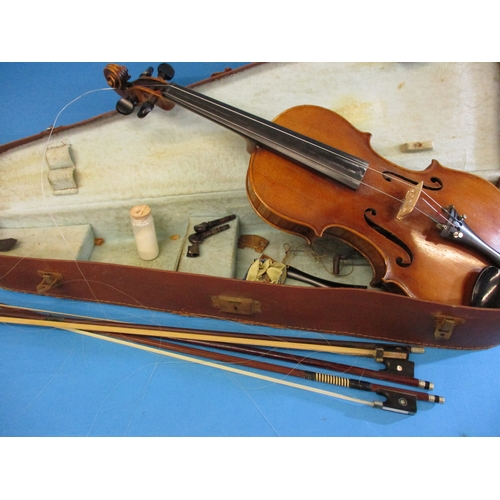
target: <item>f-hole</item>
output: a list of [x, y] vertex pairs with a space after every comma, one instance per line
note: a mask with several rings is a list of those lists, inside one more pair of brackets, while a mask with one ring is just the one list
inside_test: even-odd
[[410, 248], [399, 238], [388, 230], [384, 228], [372, 220], [370, 217], [371, 216], [375, 217], [377, 214], [376, 210], [372, 208], [365, 209], [364, 216], [365, 220], [369, 226], [389, 240], [401, 248], [407, 255], [406, 259], [399, 257], [396, 258], [396, 264], [401, 267], [407, 267], [411, 265], [413, 261], [413, 254]]
[[[414, 185], [418, 185], [418, 181], [411, 179], [400, 174], [389, 171], [385, 171], [381, 173], [383, 177], [387, 182], [392, 182], [392, 177], [396, 177]], [[443, 182], [437, 177], [431, 177], [430, 180], [434, 185], [425, 184], [424, 182], [423, 189], [434, 191], [440, 191], [443, 187]]]

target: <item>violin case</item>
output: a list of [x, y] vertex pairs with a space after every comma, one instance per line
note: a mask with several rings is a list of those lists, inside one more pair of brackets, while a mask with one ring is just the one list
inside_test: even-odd
[[[245, 323], [452, 349], [484, 349], [500, 344], [500, 310], [447, 304], [417, 299], [371, 287], [372, 267], [359, 253], [330, 235], [309, 245], [300, 237], [274, 228], [259, 217], [248, 202], [245, 182], [249, 159], [244, 138], [177, 105], [170, 112], [156, 108], [143, 119], [113, 111], [88, 120], [1, 146], [0, 239], [17, 243], [0, 253], [0, 286], [7, 290], [69, 299], [125, 305], [189, 316], [216, 318]], [[496, 184], [499, 176], [498, 92], [499, 68], [497, 64], [467, 63], [269, 63], [249, 65], [211, 78], [194, 85], [199, 92], [269, 120], [297, 104], [314, 104], [337, 112], [358, 129], [372, 134], [371, 145], [378, 154], [395, 164], [414, 170], [424, 170], [435, 157], [445, 167], [475, 173]], [[130, 209], [141, 204], [151, 207], [159, 246], [159, 257], [146, 261], [139, 258], [131, 226]], [[248, 280], [248, 270], [256, 262], [283, 263], [309, 275], [335, 283], [364, 285], [368, 288], [318, 287], [282, 274], [278, 282]], [[234, 214], [228, 229], [201, 241], [198, 257], [187, 257], [194, 225]], [[110, 92], [110, 107], [119, 97]]]

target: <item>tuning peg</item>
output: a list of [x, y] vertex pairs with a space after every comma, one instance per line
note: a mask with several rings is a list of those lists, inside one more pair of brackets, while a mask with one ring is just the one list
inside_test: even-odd
[[153, 73], [154, 70], [153, 67], [148, 67], [148, 69], [142, 73], [141, 73], [140, 77], [150, 77]]
[[143, 118], [148, 114], [151, 112], [154, 107], [154, 106], [151, 102], [147, 101], [141, 106], [141, 107], [137, 115], [139, 118]]
[[172, 79], [174, 77], [175, 73], [175, 72], [174, 68], [170, 65], [166, 63], [163, 63], [158, 66], [157, 72], [158, 70], [158, 77], [168, 81]]
[[133, 111], [135, 106], [133, 102], [126, 98], [123, 98], [118, 101], [116, 105], [116, 109], [120, 114], [124, 115], [128, 115], [132, 113]]

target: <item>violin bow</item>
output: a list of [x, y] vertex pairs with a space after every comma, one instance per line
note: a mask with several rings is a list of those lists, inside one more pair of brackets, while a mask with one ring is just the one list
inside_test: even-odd
[[[283, 378], [277, 378], [262, 374], [245, 370], [226, 364], [221, 364], [206, 360], [181, 354], [167, 350], [133, 342], [126, 340], [127, 336], [118, 337], [94, 333], [78, 329], [67, 329], [67, 331], [111, 342], [188, 362], [217, 369], [298, 389], [350, 402], [368, 406], [378, 409], [410, 415], [415, 414], [417, 410], [416, 403], [417, 398], [413, 395], [408, 393], [395, 393], [392, 391], [381, 391], [377, 394], [386, 397], [386, 401], [371, 401], [355, 398], [338, 393], [311, 386], [296, 383]], [[285, 375], [292, 375], [290, 369], [286, 369]], [[247, 360], [243, 359], [244, 364], [249, 366]], [[143, 343], [146, 337], [140, 337]], [[292, 376], [300, 376], [297, 373]], [[300, 377], [310, 380], [310, 378], [304, 377]], [[372, 390], [366, 388], [360, 390]], [[277, 365], [272, 365], [275, 369]]]
[[[215, 360], [233, 364], [242, 365], [261, 370], [323, 383], [355, 389], [365, 391], [374, 392], [387, 398], [384, 409], [388, 409], [389, 404], [394, 411], [406, 410], [413, 414], [411, 399], [434, 403], [444, 403], [444, 397], [407, 389], [396, 389], [391, 387], [354, 379], [300, 369], [301, 368], [290, 367], [239, 357], [187, 346], [180, 344], [141, 336], [127, 335], [110, 335], [111, 337], [120, 338], [141, 344], [167, 350]], [[202, 343], [207, 347], [220, 348], [219, 344]], [[255, 349], [252, 354], [259, 356], [263, 351], [259, 349]], [[291, 361], [297, 364], [295, 360], [300, 358], [294, 356], [295, 359], [288, 358], [281, 358], [287, 361]]]
[[[278, 365], [236, 357], [181, 345], [163, 340], [151, 339], [148, 335], [161, 335], [164, 331], [158, 327], [147, 327], [135, 328], [115, 326], [129, 323], [96, 319], [92, 322], [76, 315], [72, 315], [72, 322], [63, 321], [66, 317], [57, 313], [51, 313], [52, 320], [45, 319], [41, 311], [6, 306], [2, 308], [12, 316], [0, 316], [0, 321], [13, 324], [53, 327], [79, 333], [85, 332], [90, 335], [105, 338], [120, 338], [137, 345], [150, 346], [193, 355], [240, 365], [242, 364], [258, 369], [325, 383], [361, 390], [374, 392], [387, 398], [382, 405], [382, 409], [410, 414], [416, 413], [416, 400], [438, 403], [444, 403], [444, 398], [416, 391], [397, 389], [368, 382], [295, 368], [289, 368]], [[368, 377], [380, 375], [385, 376], [380, 372], [359, 368], [272, 351], [267, 351], [253, 347], [241, 346], [221, 341], [217, 335], [207, 338], [202, 335], [198, 337], [189, 335], [184, 339], [176, 338], [182, 336], [177, 328], [169, 338], [175, 341], [181, 340], [209, 347], [242, 352], [262, 357], [269, 357], [295, 363], [296, 365], [307, 364], [335, 371], [350, 372]], [[397, 383], [429, 388], [434, 386], [430, 383], [388, 373], [385, 377]], [[286, 341], [281, 346], [276, 339], [277, 347], [290, 347]], [[409, 352], [405, 345], [396, 352]], [[304, 345], [292, 342], [292, 348]], [[24, 317], [14, 316], [18, 313]], [[360, 343], [366, 347], [368, 343]], [[86, 331], [87, 326], [91, 331]], [[226, 336], [221, 338], [227, 340]]]

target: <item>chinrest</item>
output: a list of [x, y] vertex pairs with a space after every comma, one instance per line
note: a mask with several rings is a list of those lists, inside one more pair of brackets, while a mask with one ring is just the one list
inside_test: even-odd
[[471, 299], [471, 304], [473, 307], [492, 308], [496, 308], [500, 307], [500, 269], [493, 266], [488, 266], [482, 270], [477, 279], [474, 286]]

